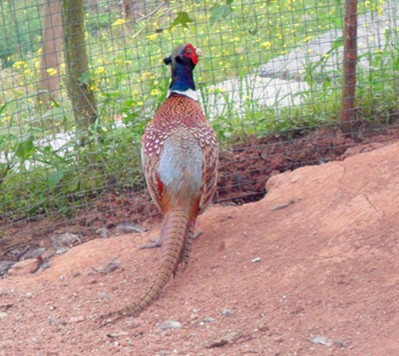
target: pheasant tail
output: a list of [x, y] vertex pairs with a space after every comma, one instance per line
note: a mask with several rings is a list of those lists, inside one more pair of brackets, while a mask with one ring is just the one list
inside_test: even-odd
[[108, 320], [107, 323], [114, 322], [126, 316], [137, 316], [153, 302], [158, 299], [163, 289], [171, 277], [176, 271], [178, 265], [186, 252], [184, 249], [185, 245], [185, 241], [189, 232], [189, 227], [193, 225], [190, 221], [190, 210], [185, 206], [180, 207], [178, 206], [169, 211], [164, 217], [161, 230], [162, 241], [164, 241], [163, 248], [163, 254], [160, 265], [154, 278], [149, 286], [138, 301], [131, 304], [122, 310], [114, 312], [103, 317]]

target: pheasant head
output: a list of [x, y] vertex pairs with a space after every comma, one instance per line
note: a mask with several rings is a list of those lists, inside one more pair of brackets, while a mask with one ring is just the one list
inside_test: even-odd
[[172, 55], [164, 59], [164, 63], [167, 65], [171, 65], [171, 83], [169, 87], [169, 95], [172, 93], [177, 93], [191, 98], [197, 101], [197, 95], [195, 91], [195, 86], [193, 76], [193, 70], [199, 60], [200, 51], [191, 44], [186, 44], [178, 47], [173, 51]]

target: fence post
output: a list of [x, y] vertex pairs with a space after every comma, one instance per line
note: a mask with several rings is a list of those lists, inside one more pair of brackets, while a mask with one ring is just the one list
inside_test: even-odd
[[[63, 32], [61, 10], [62, 0], [46, 0], [44, 7], [44, 18], [43, 23], [40, 66], [40, 78], [38, 84], [39, 91], [37, 103], [39, 107], [48, 107], [51, 95], [57, 98], [60, 96], [60, 88], [61, 78], [59, 73], [62, 54], [63, 42]], [[47, 70], [53, 69], [52, 73]]]
[[68, 94], [72, 104], [74, 117], [77, 128], [80, 130], [79, 134], [84, 136], [84, 132], [94, 123], [97, 117], [97, 111], [96, 104], [93, 92], [90, 87], [91, 80], [89, 75], [88, 60], [86, 49], [84, 22], [83, 0], [63, 0], [63, 9], [62, 13], [63, 17], [64, 35], [64, 55], [66, 67], [66, 83]]
[[340, 123], [342, 130], [348, 133], [351, 129], [355, 111], [356, 76], [357, 54], [357, 0], [346, 0], [345, 3], [344, 46], [343, 65], [343, 74], [342, 93], [340, 113]]

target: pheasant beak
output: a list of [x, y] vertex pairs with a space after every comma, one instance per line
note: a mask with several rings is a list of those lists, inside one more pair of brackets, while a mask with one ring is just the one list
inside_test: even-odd
[[203, 53], [201, 49], [197, 48], [195, 48], [195, 52], [198, 57], [202, 57], [203, 55]]

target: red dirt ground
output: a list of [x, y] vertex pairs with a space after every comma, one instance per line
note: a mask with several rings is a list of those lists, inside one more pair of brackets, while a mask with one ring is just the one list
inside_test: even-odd
[[[136, 318], [128, 318], [117, 323], [99, 328], [98, 316], [119, 308], [139, 296], [154, 274], [160, 254], [160, 250], [139, 250], [138, 246], [146, 242], [149, 236], [157, 236], [159, 224], [150, 225], [150, 232], [122, 235], [89, 241], [51, 259], [49, 268], [30, 274], [36, 260], [26, 260], [14, 265], [7, 278], [0, 280], [0, 355], [9, 355], [252, 355], [399, 355], [399, 349], [399, 142], [369, 152], [355, 153], [370, 147], [349, 151], [338, 161], [315, 166], [309, 166], [274, 176], [267, 183], [268, 194], [261, 201], [240, 206], [212, 206], [199, 220], [198, 229], [205, 232], [194, 244], [190, 266], [167, 285], [160, 299]], [[179, 328], [163, 330], [160, 325], [168, 320], [181, 323]]]

